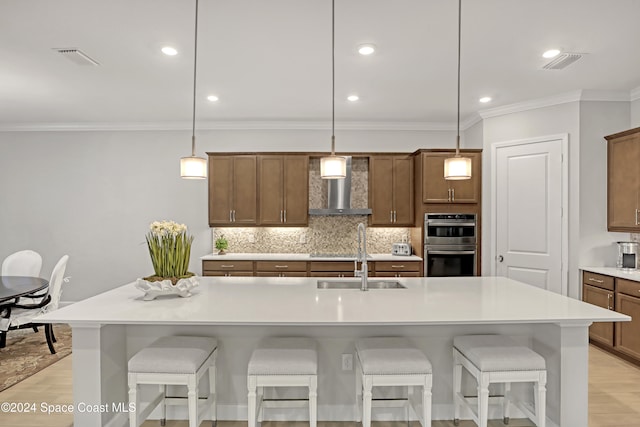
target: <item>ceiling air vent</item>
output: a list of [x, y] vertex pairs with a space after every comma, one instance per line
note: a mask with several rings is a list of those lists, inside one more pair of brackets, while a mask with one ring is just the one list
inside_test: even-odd
[[569, 65], [575, 62], [584, 56], [584, 54], [578, 53], [562, 53], [557, 56], [551, 61], [543, 66], [542, 68], [548, 70], [554, 70], [563, 69]]
[[56, 51], [71, 61], [79, 65], [88, 65], [99, 66], [100, 64], [96, 61], [80, 50], [75, 48], [52, 48]]

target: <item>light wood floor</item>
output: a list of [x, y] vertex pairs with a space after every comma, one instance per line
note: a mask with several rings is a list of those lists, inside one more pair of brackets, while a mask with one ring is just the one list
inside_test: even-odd
[[[591, 345], [589, 365], [589, 427], [640, 427], [640, 368], [619, 359]], [[71, 364], [73, 356], [69, 356], [18, 384], [0, 393], [0, 402], [35, 402], [39, 408], [41, 402], [52, 404], [70, 404], [72, 400]], [[73, 417], [69, 414], [56, 414], [48, 415], [38, 411], [37, 413], [17, 414], [0, 413], [0, 427], [39, 427], [45, 425], [49, 427], [73, 427]], [[308, 423], [265, 422], [262, 427], [308, 427]], [[356, 427], [356, 423], [342, 422], [320, 422], [318, 427]], [[220, 421], [217, 427], [245, 427], [247, 422], [226, 422]], [[376, 422], [374, 427], [404, 427], [407, 423], [398, 423]], [[514, 427], [533, 426], [530, 422], [523, 420], [511, 420], [509, 426]], [[167, 421], [167, 427], [185, 427], [189, 424], [185, 421]], [[449, 427], [454, 425], [452, 421], [435, 421], [432, 427]], [[143, 427], [159, 426], [158, 421], [146, 421]], [[490, 427], [503, 427], [502, 421], [490, 421]], [[476, 424], [468, 421], [459, 423], [463, 427], [472, 427]], [[412, 427], [417, 427], [419, 423], [412, 423]], [[202, 426], [211, 425], [203, 422]]]

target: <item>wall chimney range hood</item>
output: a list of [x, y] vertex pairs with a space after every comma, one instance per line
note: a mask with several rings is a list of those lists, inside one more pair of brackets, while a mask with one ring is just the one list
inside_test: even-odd
[[309, 215], [324, 216], [357, 215], [369, 215], [373, 212], [368, 208], [351, 208], [351, 188], [352, 166], [352, 156], [346, 156], [346, 176], [342, 179], [336, 179], [326, 180], [328, 193], [327, 196], [328, 205], [326, 209], [309, 209]]

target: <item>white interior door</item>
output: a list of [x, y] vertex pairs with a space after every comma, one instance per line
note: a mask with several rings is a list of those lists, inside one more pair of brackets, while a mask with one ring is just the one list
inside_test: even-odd
[[567, 136], [556, 136], [496, 144], [492, 147], [493, 165], [493, 183], [495, 199], [494, 219], [493, 224], [495, 232], [495, 274], [507, 277], [545, 289], [566, 295], [566, 275], [564, 271], [566, 252], [566, 222], [563, 217], [567, 202], [566, 181], [568, 176], [566, 166], [563, 161], [567, 147]]

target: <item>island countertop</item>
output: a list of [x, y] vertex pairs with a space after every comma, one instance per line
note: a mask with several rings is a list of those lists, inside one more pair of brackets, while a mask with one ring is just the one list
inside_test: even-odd
[[143, 301], [141, 292], [130, 283], [39, 317], [37, 321], [48, 323], [88, 324], [171, 325], [315, 325], [321, 326], [358, 325], [429, 325], [533, 323], [583, 324], [590, 322], [617, 321], [629, 321], [631, 317], [502, 277], [395, 278], [408, 289], [357, 290], [316, 289], [317, 278], [202, 277], [191, 298], [161, 297], [152, 301]]

